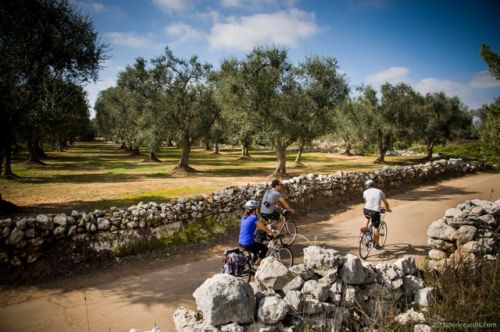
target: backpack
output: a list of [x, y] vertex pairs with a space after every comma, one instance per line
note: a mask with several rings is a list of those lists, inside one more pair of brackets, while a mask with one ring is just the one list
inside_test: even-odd
[[245, 263], [245, 257], [239, 248], [233, 248], [227, 249], [224, 253], [224, 260], [223, 273], [229, 274], [237, 276], [243, 272]]

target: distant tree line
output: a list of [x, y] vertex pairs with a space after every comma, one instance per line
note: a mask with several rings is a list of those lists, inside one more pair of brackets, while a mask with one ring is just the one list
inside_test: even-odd
[[153, 161], [160, 142], [176, 141], [183, 150], [177, 167], [190, 171], [189, 154], [191, 145], [197, 141], [211, 142], [216, 148], [220, 141], [241, 145], [241, 158], [249, 158], [249, 146], [256, 143], [272, 147], [276, 152], [277, 163], [274, 176], [286, 176], [286, 149], [295, 142], [299, 148], [296, 163], [300, 163], [300, 157], [303, 147], [319, 137], [328, 134], [345, 143], [347, 154], [355, 146], [358, 150], [377, 151], [377, 162], [384, 162], [384, 155], [396, 146], [409, 146], [414, 143], [424, 144], [428, 158], [432, 157], [434, 145], [457, 138], [470, 136], [472, 131], [472, 115], [457, 97], [449, 97], [441, 92], [422, 95], [406, 84], [385, 84], [377, 91], [371, 87], [359, 87], [357, 97], [351, 97], [346, 77], [338, 72], [338, 66], [335, 58], [313, 56], [296, 65], [291, 62], [285, 49], [277, 47], [257, 47], [240, 60], [233, 58], [225, 59], [217, 71], [207, 64], [201, 64], [196, 57], [189, 59], [178, 59], [168, 47], [163, 55], [148, 62], [141, 58], [121, 72], [116, 86], [101, 92], [96, 103], [96, 122], [100, 134], [120, 142], [131, 151], [137, 151], [140, 146], [148, 146]]
[[[361, 86], [352, 91], [346, 76], [339, 72], [336, 58], [311, 56], [296, 64], [292, 62], [286, 49], [278, 47], [256, 47], [242, 59], [224, 58], [218, 70], [194, 56], [185, 59], [177, 57], [168, 46], [161, 55], [151, 59], [138, 58], [119, 73], [115, 86], [100, 92], [94, 107], [96, 111], [95, 125], [100, 135], [118, 143], [135, 155], [147, 147], [150, 161], [159, 161], [158, 152], [162, 145], [175, 143], [181, 149], [176, 170], [193, 171], [189, 159], [193, 145], [204, 145], [218, 153], [218, 144], [227, 143], [241, 146], [241, 158], [250, 158], [250, 146], [255, 145], [272, 147], [276, 154], [275, 176], [286, 177], [286, 151], [293, 143], [299, 148], [295, 162], [300, 165], [303, 148], [317, 138], [326, 135], [343, 142], [348, 154], [354, 149], [359, 152], [377, 153], [377, 162], [383, 162], [387, 152], [395, 148], [404, 148], [416, 143], [425, 146], [428, 158], [432, 157], [434, 146], [456, 139], [470, 137], [479, 134], [488, 153], [499, 155], [499, 99], [473, 113], [468, 110], [458, 97], [451, 97], [439, 92], [422, 95], [406, 84], [385, 84], [377, 90], [369, 86]], [[91, 122], [82, 83], [96, 80], [101, 61], [106, 58], [106, 46], [100, 42], [89, 18], [79, 13], [65, 0], [5, 0], [0, 3], [0, 82], [2, 103], [0, 147], [0, 174], [12, 175], [10, 160], [14, 148], [22, 143], [26, 145], [32, 162], [43, 163], [43, 143], [52, 143], [63, 149], [66, 143], [88, 132]], [[493, 75], [498, 79], [499, 57], [486, 45], [482, 45], [481, 52]], [[473, 115], [480, 124], [473, 128]]]

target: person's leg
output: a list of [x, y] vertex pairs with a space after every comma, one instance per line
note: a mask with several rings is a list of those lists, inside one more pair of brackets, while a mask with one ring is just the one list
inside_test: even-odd
[[368, 226], [370, 222], [371, 218], [369, 211], [370, 210], [364, 209], [363, 208], [363, 213], [366, 219], [365, 226], [360, 229], [360, 237], [361, 237], [364, 231]]
[[256, 265], [260, 265], [261, 262], [263, 258], [265, 258], [267, 254], [268, 248], [267, 246], [261, 243], [255, 243], [254, 247], [255, 246], [258, 252], [258, 257], [256, 261], [255, 262]]
[[380, 213], [374, 213], [374, 215], [372, 217], [372, 223], [374, 230], [374, 235], [373, 244], [376, 250], [377, 249], [381, 249], [381, 247], [379, 245], [379, 235], [380, 217]]
[[280, 232], [285, 222], [285, 218], [284, 216], [280, 216], [278, 221], [276, 222], [275, 229], [279, 232]]
[[267, 246], [261, 243], [255, 242], [257, 243], [251, 244], [253, 245], [244, 246], [245, 249], [249, 251], [253, 254], [253, 260], [255, 265], [259, 265], [261, 261], [266, 255], [268, 250]]
[[379, 227], [374, 227], [374, 238], [373, 243], [375, 247], [379, 246]]

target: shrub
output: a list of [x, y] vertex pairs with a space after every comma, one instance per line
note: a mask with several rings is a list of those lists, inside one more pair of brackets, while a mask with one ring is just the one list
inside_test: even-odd
[[439, 274], [426, 271], [426, 278], [427, 286], [434, 287], [436, 291], [435, 299], [430, 303], [428, 314], [430, 319], [431, 325], [437, 326], [443, 322], [449, 323], [472, 324], [482, 323], [495, 324], [500, 327], [500, 318], [498, 311], [500, 304], [500, 257], [494, 261], [482, 260], [472, 267], [470, 264], [461, 264], [455, 268], [449, 268]]

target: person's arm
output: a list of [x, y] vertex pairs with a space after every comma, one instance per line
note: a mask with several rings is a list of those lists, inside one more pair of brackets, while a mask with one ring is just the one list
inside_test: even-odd
[[391, 212], [391, 210], [389, 206], [389, 204], [386, 198], [385, 197], [384, 195], [382, 199], [383, 200], [385, 207], [388, 212]]
[[283, 197], [279, 197], [279, 199], [278, 200], [281, 205], [286, 209], [292, 212], [292, 213], [295, 212], [294, 209], [292, 209]]
[[258, 231], [264, 232], [273, 237], [275, 232], [271, 229], [267, 227], [263, 224], [261, 220], [257, 220], [256, 223], [256, 227]]

